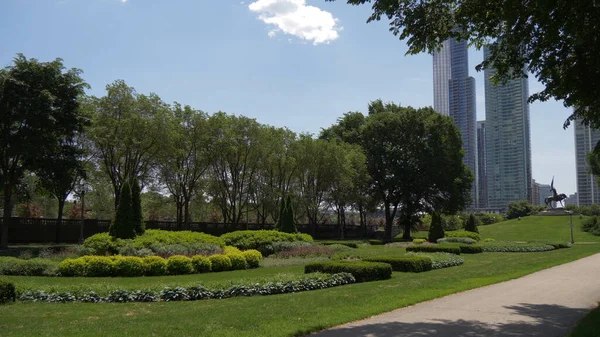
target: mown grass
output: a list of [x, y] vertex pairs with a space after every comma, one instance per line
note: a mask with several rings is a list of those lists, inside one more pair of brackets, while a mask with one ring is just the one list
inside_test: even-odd
[[[357, 284], [329, 289], [294, 294], [186, 302], [136, 303], [118, 304], [73, 304], [17, 303], [0, 307], [0, 331], [2, 336], [22, 336], [26, 335], [49, 336], [200, 336], [296, 336], [351, 321], [360, 319], [441, 296], [511, 279], [600, 252], [600, 244], [576, 244], [571, 248], [539, 253], [487, 253], [463, 256], [465, 263], [461, 266], [421, 273], [393, 273], [391, 280]], [[560, 219], [540, 221], [532, 218], [537, 225], [529, 224], [529, 218], [524, 218], [517, 224], [510, 222], [480, 228], [486, 237], [491, 237], [497, 240], [539, 240], [562, 241], [563, 217], [554, 217]], [[264, 273], [301, 272], [301, 266], [277, 268], [262, 268], [255, 270], [159, 278], [165, 282], [172, 280], [179, 282], [195, 281], [195, 276], [222, 281], [226, 277], [265, 277]], [[361, 254], [376, 255], [404, 254], [404, 248], [392, 248], [381, 246], [362, 246], [358, 249]], [[28, 282], [40, 285], [46, 282], [65, 282], [64, 286], [76, 279], [42, 278], [26, 278], [18, 279], [13, 278], [19, 288]], [[150, 278], [131, 279], [107, 279], [100, 282], [126, 282], [130, 284], [145, 284]], [[513, 238], [501, 228], [506, 225], [509, 233], [519, 224], [523, 237]], [[100, 281], [90, 279], [82, 279], [75, 281], [83, 284]], [[598, 238], [593, 237], [585, 240], [599, 242]], [[556, 235], [548, 235], [538, 236], [549, 232]], [[576, 234], [583, 236], [582, 232], [576, 230]]]
[[596, 337], [600, 336], [600, 305], [594, 309], [581, 320], [569, 335], [568, 337]]

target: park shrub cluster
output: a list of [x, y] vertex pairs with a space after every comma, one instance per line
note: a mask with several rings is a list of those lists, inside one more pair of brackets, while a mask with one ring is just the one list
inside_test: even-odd
[[447, 253], [422, 253], [408, 252], [406, 256], [416, 256], [425, 257], [429, 258], [432, 262], [432, 269], [440, 269], [445, 268], [462, 265], [464, 263], [464, 259], [460, 256], [455, 254]]
[[426, 239], [416, 238], [418, 239], [413, 239], [412, 243], [413, 242], [415, 244], [422, 244], [428, 241]]
[[180, 255], [175, 255], [166, 259], [156, 256], [149, 256], [144, 258], [128, 256], [86, 256], [74, 259], [65, 259], [58, 266], [57, 270], [59, 275], [64, 276], [107, 277], [115, 276], [122, 277], [177, 275], [234, 270], [241, 270], [249, 268], [257, 268], [262, 258], [260, 252], [252, 250], [241, 252], [232, 252], [228, 254], [217, 254], [206, 257], [199, 255], [191, 257]]
[[330, 257], [335, 254], [335, 250], [328, 246], [318, 245], [313, 245], [311, 246], [303, 247], [282, 251], [274, 255], [275, 258], [286, 258], [299, 257], [303, 258], [314, 257]]
[[479, 245], [463, 244], [459, 244], [459, 249], [460, 247], [461, 254], [476, 254], [483, 253], [483, 247]]
[[437, 242], [438, 244], [449, 243], [472, 244], [473, 244], [477, 242], [477, 241], [472, 239], [469, 237], [446, 237], [444, 238], [438, 239]]
[[554, 246], [546, 243], [538, 243], [534, 242], [526, 243], [521, 243], [498, 241], [494, 241], [492, 242], [488, 242], [481, 246], [484, 252], [543, 252], [553, 250], [556, 248]]
[[16, 291], [15, 287], [13, 283], [9, 281], [0, 279], [0, 304], [9, 303], [7, 302], [15, 301], [16, 299]]
[[110, 291], [107, 295], [100, 295], [93, 291], [82, 293], [65, 291], [61, 292], [48, 292], [40, 290], [28, 290], [18, 296], [19, 301], [49, 302], [56, 303], [73, 302], [102, 303], [147, 302], [176, 301], [190, 301], [208, 299], [221, 299], [242, 296], [272, 295], [330, 288], [355, 282], [354, 277], [348, 273], [337, 273], [332, 275], [322, 274], [312, 274], [303, 276], [296, 280], [234, 285], [221, 289], [212, 289], [199, 285], [184, 287], [165, 287], [159, 290], [131, 290], [119, 289]]
[[445, 237], [448, 238], [465, 237], [470, 238], [476, 241], [480, 241], [481, 239], [480, 235], [477, 233], [466, 231], [449, 231], [445, 232]]
[[56, 274], [57, 263], [50, 260], [41, 258], [23, 259], [12, 257], [0, 257], [0, 275], [27, 276], [52, 276]]
[[313, 242], [313, 239], [310, 235], [301, 233], [285, 233], [273, 230], [245, 230], [243, 231], [237, 231], [225, 234], [220, 237], [226, 245], [236, 247], [243, 250], [254, 249], [260, 251], [265, 256], [270, 255], [274, 253], [272, 244], [276, 242], [280, 242], [284, 241], [289, 242], [301, 241], [306, 242]]
[[415, 245], [413, 246], [408, 246], [406, 249], [407, 252], [427, 252], [431, 253], [438, 252], [442, 252], [460, 255], [462, 249], [457, 245]]
[[341, 241], [320, 241], [319, 243], [323, 245], [343, 245], [352, 248], [358, 248], [358, 243], [353, 241], [343, 241], [339, 240]]
[[594, 235], [600, 236], [600, 222], [598, 218], [598, 216], [593, 216], [583, 220], [582, 225], [582, 229], [584, 232], [588, 232]]
[[304, 269], [305, 273], [319, 272], [332, 274], [341, 273], [350, 273], [356, 280], [356, 282], [364, 282], [389, 279], [392, 274], [392, 268], [390, 264], [385, 263], [361, 261], [349, 261], [343, 260], [341, 261], [319, 261], [306, 264]]
[[379, 262], [386, 263], [391, 265], [393, 271], [404, 272], [413, 272], [417, 273], [421, 272], [430, 271], [432, 268], [432, 261], [429, 257], [413, 256], [404, 256], [400, 257], [394, 256], [375, 256], [373, 257], [368, 257], [361, 259], [364, 261], [375, 262]]

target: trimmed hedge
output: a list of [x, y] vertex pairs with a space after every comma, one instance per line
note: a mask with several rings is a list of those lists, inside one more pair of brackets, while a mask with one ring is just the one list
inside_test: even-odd
[[416, 245], [414, 246], [408, 246], [406, 249], [407, 252], [443, 252], [455, 254], [460, 256], [461, 248], [456, 245]]
[[464, 259], [461, 256], [449, 253], [419, 253], [409, 252], [406, 256], [416, 256], [427, 257], [431, 259], [432, 263], [432, 269], [440, 269], [445, 268], [462, 265], [464, 263]]
[[437, 243], [450, 243], [469, 244], [473, 244], [477, 242], [477, 241], [471, 238], [467, 237], [446, 237], [437, 240]]
[[209, 257], [211, 264], [212, 271], [215, 272], [231, 270], [232, 268], [232, 264], [231, 260], [228, 256], [220, 254], [216, 254]]
[[384, 256], [378, 256], [374, 257], [369, 257], [361, 259], [364, 261], [375, 262], [379, 262], [386, 263], [391, 265], [393, 271], [406, 272], [421, 272], [428, 271], [432, 270], [432, 261], [429, 257], [409, 256], [400, 257]]
[[168, 258], [167, 261], [167, 270], [169, 274], [174, 275], [192, 274], [195, 271], [194, 266], [192, 263], [192, 259], [186, 256], [176, 255]]
[[552, 245], [543, 243], [525, 243], [523, 244], [519, 243], [511, 242], [493, 241], [495, 242], [490, 242], [482, 246], [484, 252], [543, 252], [553, 250], [556, 248]]
[[208, 257], [197, 255], [199, 256], [196, 256], [192, 257], [192, 263], [194, 267], [195, 272], [198, 273], [210, 272], [212, 269], [212, 265], [210, 260]]
[[56, 274], [57, 262], [52, 261], [40, 258], [27, 259], [27, 260], [14, 257], [0, 257], [0, 275], [30, 276], [52, 276]]
[[364, 282], [388, 279], [391, 278], [392, 272], [392, 268], [390, 264], [377, 262], [355, 261], [319, 261], [306, 264], [304, 269], [306, 273], [320, 272], [332, 274], [343, 273], [350, 273], [356, 280], [356, 282]]
[[223, 234], [220, 238], [229, 246], [233, 246], [243, 250], [255, 249], [259, 251], [264, 255], [272, 254], [272, 247], [267, 247], [275, 242], [282, 241], [292, 242], [297, 241], [313, 242], [313, 238], [309, 235], [300, 233], [285, 233], [273, 230], [244, 230]]
[[421, 244], [427, 242], [427, 240], [426, 239], [422, 239], [416, 238], [418, 239], [413, 239], [412, 243], [413, 242], [415, 244]]
[[566, 243], [560, 242], [562, 243], [549, 243], [547, 244], [552, 246], [556, 249], [571, 248], [572, 246], [572, 244], [570, 243]]
[[461, 254], [474, 254], [483, 253], [483, 247], [478, 245], [474, 245], [462, 244], [459, 246]]
[[447, 233], [446, 231], [444, 237], [467, 237], [472, 239], [476, 241], [480, 241], [481, 239], [480, 235], [477, 233], [466, 231], [448, 231]]
[[74, 292], [47, 292], [39, 290], [27, 291], [21, 294], [18, 299], [22, 301], [61, 303], [70, 302], [105, 303], [146, 302], [173, 301], [189, 301], [207, 299], [221, 299], [242, 296], [270, 295], [324, 289], [356, 282], [354, 278], [350, 273], [338, 273], [331, 275], [306, 275], [300, 279], [283, 282], [273, 281], [260, 284], [255, 283], [238, 285], [232, 285], [225, 289], [208, 289], [201, 285], [186, 287], [165, 287], [161, 290], [156, 291], [150, 290], [125, 290], [121, 289], [111, 291], [105, 296], [99, 295], [93, 291], [81, 294]]
[[145, 275], [150, 276], [161, 276], [167, 274], [167, 261], [161, 257], [155, 256], [150, 256], [142, 258], [145, 272]]
[[262, 259], [262, 255], [259, 251], [255, 250], [247, 250], [242, 252], [242, 257], [243, 255], [246, 260], [246, 261], [248, 268], [252, 269], [253, 268], [258, 268]]
[[343, 245], [352, 248], [358, 248], [358, 244], [357, 242], [347, 241], [319, 241], [318, 243], [325, 245]]
[[15, 287], [13, 283], [5, 280], [0, 280], [0, 304], [9, 303], [7, 302], [13, 301], [13, 303], [16, 299], [16, 291]]
[[371, 245], [383, 245], [385, 244], [384, 241], [375, 239], [370, 239], [372, 240], [368, 240], [368, 243]]

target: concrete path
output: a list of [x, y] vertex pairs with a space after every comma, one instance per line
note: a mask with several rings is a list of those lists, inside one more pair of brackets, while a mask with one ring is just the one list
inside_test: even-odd
[[344, 337], [353, 336], [376, 337], [407, 336], [430, 337], [511, 337], [521, 336], [544, 337], [565, 337], [581, 318], [600, 301], [600, 253], [573, 262], [537, 272], [521, 278], [452, 295], [400, 309], [359, 321], [353, 322], [314, 334], [321, 337]]

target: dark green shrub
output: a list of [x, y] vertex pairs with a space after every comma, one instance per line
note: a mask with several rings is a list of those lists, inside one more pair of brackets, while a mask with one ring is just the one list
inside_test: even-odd
[[136, 178], [133, 183], [131, 190], [132, 210], [132, 218], [134, 230], [137, 235], [142, 235], [145, 231], [145, 223], [143, 219], [142, 207], [141, 202], [141, 190], [138, 179]]
[[87, 257], [78, 258], [83, 260], [85, 264], [85, 276], [96, 277], [107, 277], [113, 275], [114, 271], [115, 264], [113, 258], [109, 257], [99, 256], [85, 256]]
[[472, 245], [464, 244], [460, 244], [459, 246], [461, 254], [474, 254], [483, 253], [483, 247], [478, 245]]
[[460, 247], [456, 245], [417, 245], [413, 246], [408, 246], [406, 249], [407, 252], [445, 252], [460, 255]]
[[94, 255], [111, 255], [117, 253], [120, 248], [123, 247], [125, 242], [122, 240], [113, 238], [109, 233], [106, 232], [93, 235], [87, 238], [83, 243], [84, 247], [92, 250]]
[[450, 231], [445, 233], [445, 237], [449, 238], [452, 237], [465, 237], [470, 238], [476, 241], [480, 241], [481, 239], [480, 235], [477, 233], [465, 231]]
[[13, 283], [6, 280], [4, 280], [0, 279], [0, 304], [9, 303], [7, 302], [13, 301], [13, 303], [16, 299], [16, 291], [15, 287]]
[[373, 257], [369, 257], [361, 259], [364, 261], [375, 262], [379, 262], [386, 263], [391, 265], [393, 271], [406, 272], [421, 272], [428, 271], [432, 269], [432, 260], [426, 257], [412, 256], [397, 257], [387, 256], [377, 256]]
[[291, 196], [288, 195], [287, 200], [283, 208], [283, 212], [280, 215], [280, 226], [279, 230], [285, 233], [296, 233], [297, 230], [295, 222], [295, 216], [291, 200]]
[[360, 261], [326, 261], [309, 263], [305, 265], [305, 273], [321, 272], [326, 273], [333, 274], [346, 272], [352, 274], [355, 278], [357, 282], [364, 282], [387, 279], [391, 278], [392, 268], [390, 264], [384, 263]]
[[458, 230], [463, 227], [463, 222], [459, 216], [457, 215], [442, 215], [441, 218], [442, 227], [445, 231], [449, 231]]
[[382, 240], [372, 239], [367, 242], [371, 245], [384, 245], [384, 242]]
[[358, 248], [358, 244], [357, 242], [347, 241], [319, 241], [318, 243], [325, 245], [332, 245], [336, 244], [339, 245], [343, 245], [352, 248]]
[[506, 215], [507, 219], [513, 219], [530, 215], [534, 212], [534, 206], [526, 200], [521, 200], [519, 201], [513, 201], [508, 204], [508, 209]]
[[431, 223], [428, 234], [428, 241], [433, 243], [437, 242], [437, 240], [444, 237], [444, 230], [442, 226], [442, 219], [440, 213], [436, 212], [433, 212], [431, 218]]
[[556, 249], [571, 248], [573, 244], [565, 242], [560, 242], [558, 243], [548, 243], [548, 245], [550, 245], [554, 247]]
[[201, 273], [210, 272], [211, 270], [211, 262], [208, 257], [198, 255], [192, 257], [192, 263], [194, 267], [195, 272], [197, 273]]
[[114, 275], [121, 277], [132, 277], [143, 276], [145, 272], [144, 260], [139, 257], [126, 256], [126, 257], [121, 256], [117, 256], [113, 258], [114, 262]]
[[142, 259], [144, 268], [144, 275], [149, 276], [161, 276], [167, 274], [167, 261], [161, 257], [155, 256], [147, 256]]
[[242, 270], [246, 269], [246, 260], [242, 254], [240, 253], [233, 253], [231, 254], [227, 254], [231, 262], [232, 267], [230, 268], [233, 270]]
[[76, 259], [66, 259], [59, 263], [58, 268], [58, 272], [63, 276], [86, 276], [86, 265], [87, 267], [86, 261], [82, 258], [78, 258]]
[[190, 274], [194, 273], [194, 268], [191, 258], [186, 256], [176, 255], [168, 258], [167, 261], [167, 272], [172, 275], [177, 275]]
[[584, 220], [582, 224], [582, 230], [585, 232], [589, 232], [594, 235], [600, 235], [600, 221], [598, 221], [598, 216], [593, 216]]
[[273, 249], [269, 246], [275, 242], [283, 241], [292, 242], [297, 241], [314, 242], [310, 235], [298, 233], [291, 234], [273, 230], [246, 230], [242, 231], [237, 231], [225, 234], [220, 237], [223, 239], [228, 246], [234, 246], [242, 250], [255, 249], [259, 251], [264, 255], [268, 255], [273, 253]]
[[478, 219], [471, 213], [465, 223], [465, 228], [464, 226], [465, 231], [477, 233], [479, 233], [478, 228]]
[[438, 241], [436, 242], [440, 244], [445, 243], [449, 243], [468, 244], [473, 244], [477, 242], [477, 241], [471, 238], [467, 237], [446, 237], [444, 238], [436, 240]]
[[0, 257], [0, 275], [32, 276], [53, 276], [56, 274], [57, 262], [44, 259], [36, 258], [26, 260], [13, 257]]
[[231, 270], [232, 266], [231, 260], [228, 256], [219, 254], [215, 255], [209, 256], [209, 259], [211, 263], [211, 268], [213, 272], [215, 272]]
[[493, 213], [476, 213], [475, 215], [479, 221], [479, 224], [484, 225], [488, 225], [504, 221], [504, 219], [502, 215]]
[[135, 237], [133, 208], [132, 204], [131, 191], [129, 184], [126, 180], [121, 187], [120, 198], [115, 217], [109, 228], [109, 233], [112, 237], [124, 239], [130, 239]]
[[248, 268], [258, 268], [260, 264], [261, 258], [262, 260], [262, 255], [259, 251], [255, 250], [247, 250], [242, 252], [242, 254], [246, 260], [246, 261]]

